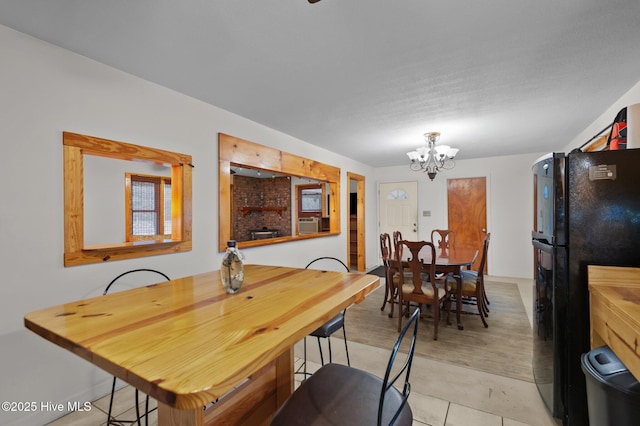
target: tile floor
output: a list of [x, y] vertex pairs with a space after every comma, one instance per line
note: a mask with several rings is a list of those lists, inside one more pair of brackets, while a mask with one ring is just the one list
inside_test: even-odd
[[[508, 378], [423, 358], [415, 358], [412, 370], [412, 392], [409, 400], [414, 416], [414, 426], [556, 426], [560, 425], [548, 413], [533, 383]], [[351, 364], [379, 375], [383, 374], [389, 350], [349, 342]], [[92, 411], [71, 413], [50, 424], [54, 426], [82, 426], [105, 425], [109, 401], [108, 396], [94, 402]], [[133, 388], [125, 387], [116, 393], [114, 412], [117, 418], [131, 419], [135, 417]], [[527, 313], [531, 322], [532, 291], [531, 280], [502, 279], [496, 276], [490, 279], [517, 283]], [[308, 349], [311, 371], [318, 367], [316, 346], [309, 344]], [[340, 341], [333, 345], [337, 362], [346, 362]], [[149, 425], [157, 425], [157, 414], [154, 410], [149, 417]], [[296, 348], [296, 354], [302, 354], [300, 344]]]

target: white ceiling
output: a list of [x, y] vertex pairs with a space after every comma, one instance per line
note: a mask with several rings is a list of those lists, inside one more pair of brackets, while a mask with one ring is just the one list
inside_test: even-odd
[[424, 132], [441, 131], [441, 142], [460, 148], [459, 159], [556, 150], [561, 149], [640, 79], [640, 0], [323, 0], [315, 4], [299, 0], [4, 0], [0, 1], [0, 23], [217, 106], [316, 145], [375, 166], [407, 164], [406, 152], [424, 143]]

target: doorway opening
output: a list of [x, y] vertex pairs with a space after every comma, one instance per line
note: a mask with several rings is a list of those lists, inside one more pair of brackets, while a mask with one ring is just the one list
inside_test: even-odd
[[361, 271], [365, 271], [365, 218], [364, 214], [365, 196], [365, 177], [351, 172], [347, 172], [348, 186], [347, 209], [349, 216], [347, 223], [347, 254], [348, 264], [351, 270]]

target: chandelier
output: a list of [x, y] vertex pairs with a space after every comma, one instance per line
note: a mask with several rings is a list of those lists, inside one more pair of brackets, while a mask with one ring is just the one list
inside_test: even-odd
[[455, 166], [454, 158], [460, 149], [452, 148], [446, 145], [442, 145], [436, 146], [436, 142], [440, 139], [440, 132], [431, 132], [424, 135], [426, 141], [428, 146], [420, 147], [413, 151], [407, 153], [411, 161], [410, 165], [410, 169], [414, 171], [421, 171], [426, 172], [432, 182], [438, 172], [442, 170], [451, 169]]

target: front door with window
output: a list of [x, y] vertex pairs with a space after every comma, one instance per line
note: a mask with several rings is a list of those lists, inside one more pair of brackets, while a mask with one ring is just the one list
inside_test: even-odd
[[380, 196], [380, 233], [389, 233], [390, 236], [395, 231], [400, 231], [404, 239], [417, 241], [418, 237], [418, 220], [417, 181], [411, 182], [387, 183], [381, 183], [379, 188]]

